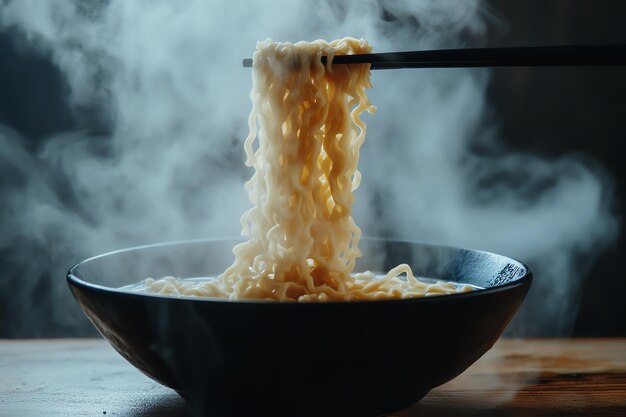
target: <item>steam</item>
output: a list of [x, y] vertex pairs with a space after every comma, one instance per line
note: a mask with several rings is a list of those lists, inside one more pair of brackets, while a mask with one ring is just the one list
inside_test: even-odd
[[[267, 38], [292, 41], [349, 36], [366, 38], [378, 51], [462, 46], [463, 35], [482, 36], [488, 16], [481, 2], [468, 0], [388, 0], [239, 2], [194, 0], [161, 2], [124, 0], [60, 2], [5, 1], [0, 14], [0, 30], [18, 31], [24, 47], [48, 54], [65, 75], [70, 87], [69, 101], [78, 116], [83, 108], [95, 108], [107, 129], [105, 135], [84, 129], [49, 138], [36, 152], [26, 148], [23, 138], [6, 128], [0, 128], [0, 173], [17, 181], [0, 184], [2, 203], [0, 210], [0, 254], [25, 269], [11, 270], [0, 281], [0, 292], [13, 295], [7, 309], [21, 319], [7, 323], [6, 334], [26, 336], [51, 335], [49, 326], [83, 335], [90, 329], [72, 301], [62, 276], [71, 263], [105, 251], [136, 244], [211, 236], [231, 236], [239, 234], [239, 216], [249, 205], [242, 186], [250, 174], [243, 166], [243, 140], [246, 135], [251, 73], [241, 67], [241, 58], [251, 56], [256, 42]], [[532, 264], [536, 274], [533, 292], [513, 330], [517, 334], [565, 334], [572, 323], [581, 280], [594, 258], [615, 236], [616, 220], [610, 213], [611, 182], [593, 162], [577, 156], [550, 160], [504, 150], [486, 100], [487, 70], [376, 71], [370, 96], [380, 111], [368, 120], [368, 139], [362, 149], [363, 184], [357, 193], [355, 217], [365, 233], [480, 248], [510, 255]]]

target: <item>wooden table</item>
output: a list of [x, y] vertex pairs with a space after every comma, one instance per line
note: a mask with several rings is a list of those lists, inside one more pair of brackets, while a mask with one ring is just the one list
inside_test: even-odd
[[[626, 416], [626, 339], [537, 339], [531, 340], [502, 340], [486, 355], [458, 378], [434, 390], [419, 403], [393, 415], [401, 417], [430, 416], [548, 416]], [[66, 340], [0, 341], [0, 416], [179, 416], [185, 414], [185, 402], [172, 391], [150, 380], [127, 363], [103, 340], [87, 339], [83, 340]]]

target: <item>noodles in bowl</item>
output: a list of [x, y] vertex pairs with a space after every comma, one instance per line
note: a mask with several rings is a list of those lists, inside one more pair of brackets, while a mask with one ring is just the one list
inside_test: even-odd
[[482, 289], [453, 295], [373, 301], [339, 302], [282, 302], [164, 295], [142, 291], [119, 290], [121, 286], [133, 284], [137, 276], [164, 276], [168, 274], [185, 277], [217, 276], [229, 266], [232, 247], [242, 240], [205, 240], [158, 244], [121, 250], [83, 261], [69, 270], [68, 283], [77, 301], [93, 324], [123, 357], [147, 375], [180, 393], [187, 401], [191, 410], [203, 410], [203, 415], [289, 417], [376, 416], [408, 406], [417, 401], [431, 389], [457, 376], [489, 349], [498, 338], [522, 302], [531, 282], [531, 272], [521, 263], [504, 256], [473, 250], [408, 242], [364, 238], [359, 245], [363, 253], [357, 264], [357, 269], [382, 268], [405, 261], [433, 280], [452, 280]]
[[[250, 134], [245, 144], [248, 165], [254, 168], [254, 176], [245, 184], [253, 207], [241, 217], [244, 240], [206, 240], [168, 243], [125, 249], [87, 259], [71, 268], [67, 276], [71, 291], [90, 321], [122, 356], [147, 375], [183, 395], [194, 413], [223, 416], [376, 416], [406, 407], [422, 398], [431, 389], [457, 376], [493, 345], [517, 310], [530, 286], [531, 272], [525, 265], [507, 257], [486, 252], [412, 242], [363, 238], [352, 218], [353, 190], [359, 185], [358, 156], [366, 132], [360, 114], [374, 110], [364, 92], [371, 85], [367, 65], [332, 65], [333, 54], [369, 52], [366, 42], [346, 38], [332, 42], [282, 44], [269, 41], [260, 44], [254, 58], [253, 109], [250, 118]], [[137, 277], [165, 277], [137, 283]], [[409, 265], [429, 279], [415, 277]], [[329, 57], [325, 66], [319, 61], [322, 54]]]
[[[145, 280], [144, 291], [173, 295], [285, 301], [341, 301], [408, 298], [471, 291], [470, 285], [459, 286], [448, 282], [425, 283], [417, 279], [408, 264], [400, 264], [381, 277], [369, 272], [353, 273], [356, 261], [361, 254], [359, 247], [361, 232], [351, 216], [355, 189], [360, 185], [361, 175], [357, 168], [360, 148], [365, 138], [366, 126], [361, 117], [362, 113], [376, 111], [364, 92], [371, 86], [369, 64], [332, 65], [332, 56], [342, 54], [361, 54], [371, 52], [371, 47], [363, 40], [346, 38], [328, 42], [324, 41], [289, 43], [279, 43], [269, 40], [259, 43], [254, 57], [252, 98], [253, 106], [249, 119], [250, 132], [245, 142], [246, 164], [255, 170], [245, 187], [253, 207], [241, 217], [242, 233], [248, 240], [234, 247], [235, 261], [224, 273], [214, 279], [188, 281], [170, 278]], [[328, 56], [326, 66], [321, 61], [321, 56]]]

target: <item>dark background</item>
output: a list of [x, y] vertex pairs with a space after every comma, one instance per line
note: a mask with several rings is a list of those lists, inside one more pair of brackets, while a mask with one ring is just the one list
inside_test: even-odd
[[[617, 200], [616, 212], [622, 217], [626, 195], [625, 147], [626, 131], [626, 68], [524, 68], [495, 70], [489, 90], [489, 95], [498, 112], [502, 125], [502, 137], [506, 138], [514, 148], [548, 156], [555, 156], [575, 152], [588, 154], [600, 161], [615, 181]], [[490, 2], [495, 13], [507, 24], [493, 31], [489, 38], [491, 46], [562, 44], [626, 43], [626, 2], [617, 0], [553, 0], [513, 1], [499, 0]], [[626, 335], [626, 304], [623, 297], [626, 292], [626, 275], [622, 266], [622, 260], [626, 251], [625, 231], [623, 222], [617, 240], [613, 246], [597, 260], [584, 282], [581, 302], [574, 329], [575, 336]]]
[[[494, 70], [488, 94], [499, 120], [502, 135], [514, 149], [552, 157], [573, 153], [589, 154], [599, 161], [614, 180], [617, 203], [614, 209], [621, 216], [626, 195], [626, 176], [624, 168], [624, 142], [626, 129], [626, 68], [501, 68]], [[95, 130], [107, 129], [95, 108], [72, 113], [66, 104], [68, 89], [62, 76], [47, 57], [17, 47], [11, 32], [0, 32], [0, 123], [11, 127], [27, 138], [33, 149], [52, 134], [76, 128]], [[559, 44], [626, 43], [626, 0], [527, 0], [521, 1], [491, 0], [489, 4], [492, 16], [486, 41], [488, 46], [514, 46]], [[585, 278], [580, 306], [574, 328], [575, 336], [603, 336], [626, 335], [626, 283], [621, 260], [626, 248], [624, 229], [622, 224], [618, 239], [598, 260]], [[11, 279], [4, 265], [12, 262], [4, 254], [0, 259], [0, 271], [4, 271], [1, 279]], [[472, 46], [473, 39], [468, 39], [468, 45]], [[0, 181], [12, 181], [1, 177]]]

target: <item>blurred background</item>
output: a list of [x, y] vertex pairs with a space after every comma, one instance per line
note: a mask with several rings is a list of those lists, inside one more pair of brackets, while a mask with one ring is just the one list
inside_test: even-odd
[[[226, 2], [131, 3], [115, 1], [37, 2], [0, 0], [0, 338], [92, 336], [96, 334], [73, 301], [64, 280], [64, 271], [80, 259], [117, 248], [166, 240], [238, 234], [238, 216], [248, 205], [242, 186], [249, 173], [243, 166], [243, 140], [246, 134], [251, 81], [249, 70], [240, 69], [240, 59], [252, 55], [256, 41], [268, 38], [291, 41], [348, 36], [368, 38], [377, 51], [461, 47], [626, 43], [626, 2], [619, 0], [434, 1], [285, 2], [279, 16], [263, 4], [231, 5]], [[509, 331], [512, 336], [626, 336], [626, 279], [622, 265], [626, 244], [622, 216], [625, 198], [624, 143], [626, 128], [626, 68], [501, 68], [472, 70], [415, 70], [373, 75], [372, 101], [380, 108], [378, 114], [368, 118], [368, 136], [361, 165], [364, 178], [354, 215], [365, 233], [475, 247], [507, 254], [530, 264], [537, 272], [531, 294]]]

